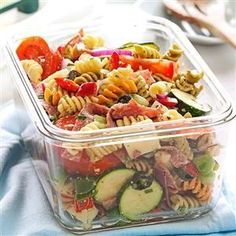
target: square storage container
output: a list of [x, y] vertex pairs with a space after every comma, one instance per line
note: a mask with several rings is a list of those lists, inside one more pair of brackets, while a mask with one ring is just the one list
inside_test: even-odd
[[[12, 37], [7, 44], [6, 48], [18, 90], [32, 121], [27, 127], [22, 135], [26, 146], [32, 155], [32, 161], [38, 176], [47, 196], [55, 216], [62, 226], [73, 232], [79, 233], [108, 230], [196, 218], [210, 211], [216, 205], [221, 189], [223, 165], [227, 158], [224, 154], [224, 150], [227, 144], [227, 123], [234, 118], [233, 110], [230, 100], [214, 75], [180, 29], [168, 20], [155, 17], [143, 16], [130, 18], [121, 18], [117, 21], [113, 18], [102, 18], [88, 24], [53, 26], [45, 32], [38, 31]], [[51, 46], [55, 48], [75, 33], [82, 27], [86, 32], [102, 36], [110, 48], [118, 47], [127, 42], [154, 42], [160, 46], [162, 54], [174, 42], [178, 43], [184, 52], [179, 70], [192, 69], [205, 72], [204, 78], [200, 83], [205, 87], [198, 99], [203, 103], [208, 103], [212, 109], [210, 114], [203, 116], [184, 119], [149, 123], [143, 122], [132, 126], [108, 128], [89, 131], [69, 131], [60, 129], [53, 125], [41, 104], [29, 80], [20, 63], [15, 51], [21, 40], [28, 35], [39, 35], [45, 38]], [[182, 154], [187, 158], [184, 164], [178, 163]], [[88, 161], [88, 153], [95, 158]], [[104, 165], [108, 165], [107, 171], [103, 171]], [[96, 156], [102, 156], [97, 161]]]

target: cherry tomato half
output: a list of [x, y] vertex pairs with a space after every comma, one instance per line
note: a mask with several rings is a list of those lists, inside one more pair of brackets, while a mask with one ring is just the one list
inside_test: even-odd
[[16, 50], [16, 52], [20, 60], [29, 59], [37, 60], [40, 58], [38, 57], [44, 56], [51, 53], [50, 49], [46, 41], [42, 38], [38, 36], [32, 36], [34, 37], [29, 37], [24, 39], [21, 43]]
[[70, 116], [66, 116], [61, 118], [56, 121], [55, 125], [60, 128], [66, 130], [70, 130], [70, 132], [73, 128], [76, 122], [76, 116], [74, 115], [68, 115]]
[[96, 162], [91, 162], [90, 159], [85, 150], [82, 151], [77, 153], [77, 154], [72, 156], [66, 149], [60, 148], [58, 153], [58, 157], [59, 161], [65, 170], [70, 174], [78, 174], [84, 176], [97, 176], [101, 174], [105, 171], [119, 166], [122, 165], [122, 164], [119, 158], [112, 154], [110, 154], [104, 157], [100, 160]]
[[42, 80], [43, 79], [44, 79], [53, 73], [61, 68], [62, 60], [62, 58], [59, 52], [53, 53], [50, 49], [46, 41], [42, 38], [38, 36], [33, 36], [24, 39], [17, 48], [16, 52], [20, 60], [29, 59], [31, 59], [37, 61], [43, 68]]

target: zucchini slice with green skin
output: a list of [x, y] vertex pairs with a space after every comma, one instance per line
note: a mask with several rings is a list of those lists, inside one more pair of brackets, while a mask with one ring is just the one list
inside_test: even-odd
[[134, 42], [130, 42], [128, 43], [127, 43], [121, 46], [119, 49], [133, 49], [135, 44], [138, 45], [136, 44], [143, 46], [145, 46], [156, 49], [158, 52], [160, 49], [160, 47], [153, 42], [138, 43]]
[[115, 169], [101, 177], [98, 181], [95, 189], [95, 193], [94, 197], [97, 202], [102, 204], [103, 202], [113, 198], [117, 196], [121, 189], [126, 183], [126, 182], [132, 178], [135, 172], [134, 170], [130, 169]]
[[191, 113], [193, 117], [201, 116], [206, 114], [210, 112], [212, 108], [207, 104], [201, 104], [197, 102], [195, 97], [190, 94], [189, 94], [178, 89], [172, 89], [170, 93], [172, 95], [178, 100], [178, 106], [177, 104], [180, 113], [183, 114], [187, 113], [185, 112], [189, 112]]
[[87, 178], [76, 178], [74, 182], [76, 195], [75, 195], [77, 199], [81, 199], [83, 198], [91, 195], [94, 189], [96, 184], [95, 185], [95, 180], [91, 178], [85, 177]]
[[121, 193], [121, 195], [119, 203], [119, 208], [120, 214], [130, 220], [138, 220], [142, 219], [142, 215], [149, 212], [155, 208], [160, 203], [163, 193], [162, 187], [154, 180], [151, 185], [151, 186], [145, 189], [139, 190], [133, 188], [131, 184], [130, 183], [126, 189]]

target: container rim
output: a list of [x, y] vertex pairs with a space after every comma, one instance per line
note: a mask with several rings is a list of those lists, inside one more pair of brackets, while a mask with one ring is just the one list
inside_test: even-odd
[[[14, 43], [15, 37], [10, 37], [7, 42], [5, 48], [10, 59], [11, 65], [15, 72], [19, 78], [16, 83], [18, 87], [28, 98], [24, 97], [24, 99], [28, 99], [27, 104], [31, 106], [31, 110], [34, 115], [34, 122], [40, 133], [50, 139], [53, 139], [58, 141], [75, 143], [76, 142], [95, 142], [103, 140], [113, 140], [119, 138], [127, 138], [137, 136], [143, 136], [153, 134], [160, 136], [166, 133], [171, 133], [186, 130], [196, 130], [200, 128], [208, 128], [226, 123], [235, 118], [236, 115], [228, 95], [213, 73], [206, 64], [180, 28], [172, 22], [162, 17], [150, 16], [146, 14], [143, 14], [142, 22], [155, 28], [156, 24], [161, 24], [175, 32], [179, 35], [178, 41], [185, 52], [194, 54], [194, 59], [207, 75], [211, 89], [215, 92], [224, 105], [219, 113], [211, 114], [205, 116], [189, 118], [185, 120], [179, 120], [155, 122], [146, 124], [139, 124], [131, 126], [109, 128], [92, 131], [69, 131], [61, 129], [52, 124], [49, 119], [34, 91], [27, 76], [22, 67], [14, 49]], [[71, 34], [77, 29], [81, 27], [94, 29], [93, 28], [97, 26], [87, 22], [81, 22], [81, 25], [63, 24], [57, 24], [56, 29], [61, 32], [63, 29], [71, 27], [67, 32]], [[97, 19], [102, 19], [101, 17]]]

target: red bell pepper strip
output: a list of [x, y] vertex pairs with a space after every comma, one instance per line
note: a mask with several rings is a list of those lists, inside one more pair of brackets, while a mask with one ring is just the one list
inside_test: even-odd
[[117, 69], [119, 66], [119, 54], [117, 52], [113, 52], [110, 58], [110, 62], [109, 60], [110, 66], [110, 70]]
[[81, 211], [89, 209], [93, 207], [94, 205], [93, 199], [92, 197], [88, 197], [80, 200], [78, 199], [75, 200], [75, 208], [76, 212], [81, 212]]
[[97, 86], [96, 82], [86, 82], [88, 83], [83, 83], [79, 88], [76, 94], [76, 96], [82, 96], [80, 97], [91, 96], [95, 96], [97, 93]]
[[74, 81], [63, 78], [55, 78], [56, 83], [62, 88], [70, 92], [75, 92], [79, 89], [79, 85], [77, 85]]
[[158, 74], [162, 75], [168, 80], [173, 80], [174, 75], [177, 67], [177, 63], [164, 59], [147, 59], [135, 58], [130, 56], [126, 56], [120, 55], [119, 60], [123, 63], [131, 65], [132, 69], [135, 71], [139, 70], [141, 66], [142, 69], [147, 69], [153, 73], [154, 74]]
[[159, 102], [163, 105], [169, 108], [173, 108], [176, 107], [177, 103], [178, 105], [178, 100], [175, 98], [168, 97], [167, 95], [157, 95], [157, 101]]
[[120, 159], [114, 154], [113, 153], [105, 156], [102, 159], [95, 162], [91, 162], [90, 158], [87, 154], [85, 150], [81, 151], [75, 155], [72, 156], [67, 150], [63, 148], [57, 147], [57, 150], [59, 162], [63, 167], [69, 174], [78, 174], [82, 176], [96, 176], [100, 175], [106, 171], [110, 169], [122, 166], [122, 163]]

